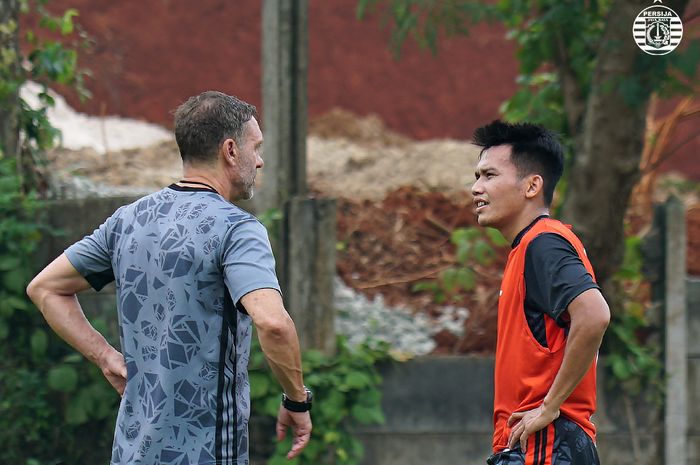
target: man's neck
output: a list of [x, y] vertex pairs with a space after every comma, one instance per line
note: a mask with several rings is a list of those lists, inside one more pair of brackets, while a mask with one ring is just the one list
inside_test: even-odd
[[543, 215], [549, 215], [549, 209], [545, 207], [541, 207], [530, 211], [524, 211], [519, 217], [517, 221], [513, 222], [509, 228], [504, 228], [501, 232], [509, 243], [513, 243], [515, 239], [521, 231], [530, 225], [534, 220]]
[[182, 185], [186, 185], [188, 181], [191, 182], [205, 184], [216, 190], [223, 198], [231, 200], [231, 188], [230, 183], [227, 183], [221, 174], [215, 172], [210, 168], [195, 167], [190, 165], [191, 166], [184, 166], [182, 178], [178, 184]]

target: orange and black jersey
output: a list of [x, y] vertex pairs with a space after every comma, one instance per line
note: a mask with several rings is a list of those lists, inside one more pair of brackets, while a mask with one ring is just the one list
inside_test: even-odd
[[[569, 227], [556, 220], [541, 216], [525, 229], [515, 240], [504, 271], [498, 309], [498, 332], [495, 367], [494, 426], [493, 448], [495, 452], [506, 449], [510, 429], [506, 422], [513, 412], [530, 410], [540, 405], [550, 388], [563, 360], [568, 330], [566, 309], [572, 300], [587, 289], [596, 288], [594, 273], [582, 244]], [[591, 438], [595, 438], [595, 428], [589, 419], [596, 409], [595, 360], [580, 383], [560, 408], [561, 414], [578, 424]]]
[[[560, 234], [545, 232], [533, 238], [526, 250], [524, 271], [525, 291], [524, 309], [528, 325], [534, 337], [542, 346], [547, 347], [545, 316], [554, 319], [560, 327], [568, 329], [566, 310], [571, 301], [586, 290], [598, 287], [578, 255], [573, 245]], [[536, 219], [517, 236], [512, 245], [512, 249], [518, 246], [523, 236], [540, 220], [549, 216], [543, 215]]]

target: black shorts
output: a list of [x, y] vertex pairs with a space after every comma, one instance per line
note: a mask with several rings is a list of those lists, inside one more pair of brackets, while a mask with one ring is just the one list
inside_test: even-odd
[[487, 465], [600, 465], [600, 463], [595, 445], [590, 437], [579, 425], [565, 417], [560, 417], [546, 428], [532, 435], [528, 439], [526, 455], [522, 453], [519, 442], [514, 448], [497, 453], [488, 458]]

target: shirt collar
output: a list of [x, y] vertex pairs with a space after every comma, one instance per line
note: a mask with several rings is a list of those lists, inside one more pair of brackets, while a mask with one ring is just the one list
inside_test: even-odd
[[511, 249], [517, 247], [525, 234], [540, 220], [544, 218], [548, 218], [550, 216], [547, 214], [543, 214], [534, 219], [531, 223], [518, 233], [511, 245]]

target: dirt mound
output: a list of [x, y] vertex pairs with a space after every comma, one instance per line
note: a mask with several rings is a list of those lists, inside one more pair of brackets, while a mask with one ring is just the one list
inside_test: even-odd
[[[307, 138], [307, 175], [310, 188], [327, 196], [348, 198], [381, 200], [389, 193], [403, 186], [415, 186], [423, 190], [444, 192], [458, 196], [473, 179], [473, 167], [478, 151], [466, 141], [442, 140], [414, 142], [387, 130], [376, 116], [358, 118], [347, 112], [337, 110], [311, 123], [313, 135]], [[182, 165], [177, 147], [174, 139], [151, 146], [102, 154], [91, 148], [76, 150], [56, 149], [49, 154], [50, 168], [56, 172], [83, 176], [94, 182], [107, 185], [128, 186], [139, 189], [157, 189], [180, 178]]]
[[467, 308], [469, 312], [461, 336], [445, 331], [436, 335], [437, 353], [491, 352], [495, 346], [495, 313], [500, 274], [507, 252], [501, 248], [499, 258], [488, 268], [475, 267], [479, 277], [476, 288], [472, 291], [460, 293], [439, 306], [430, 292], [413, 292], [414, 283], [436, 280], [442, 271], [455, 265], [455, 249], [450, 240], [451, 234], [456, 228], [474, 226], [475, 222], [469, 197], [451, 198], [441, 193], [426, 193], [412, 187], [405, 187], [391, 193], [381, 202], [340, 199], [338, 209], [338, 239], [343, 246], [338, 255], [337, 265], [339, 274], [346, 284], [371, 298], [381, 294], [388, 304], [407, 306], [418, 312], [427, 312], [434, 317], [439, 317], [447, 305]]
[[182, 162], [175, 142], [173, 140], [139, 149], [131, 149], [103, 154], [89, 148], [79, 150], [55, 149], [48, 154], [49, 165], [54, 173], [66, 175], [82, 176], [96, 183], [108, 185], [133, 187], [137, 190], [152, 189], [158, 189], [180, 179], [182, 172]]
[[387, 129], [377, 116], [358, 117], [344, 110], [334, 110], [329, 113], [312, 121], [310, 125], [310, 136], [307, 140], [308, 156], [307, 164], [309, 185], [315, 190], [329, 196], [364, 200], [369, 199], [380, 201], [390, 193], [404, 186], [413, 186], [425, 191], [445, 193], [460, 196], [473, 180], [473, 168], [479, 151], [466, 141], [446, 140], [412, 141]]
[[404, 145], [410, 143], [411, 139], [388, 129], [378, 115], [371, 115], [361, 118], [351, 112], [336, 108], [327, 113], [311, 120], [308, 127], [308, 134], [323, 139], [345, 139], [359, 144], [376, 145]]

